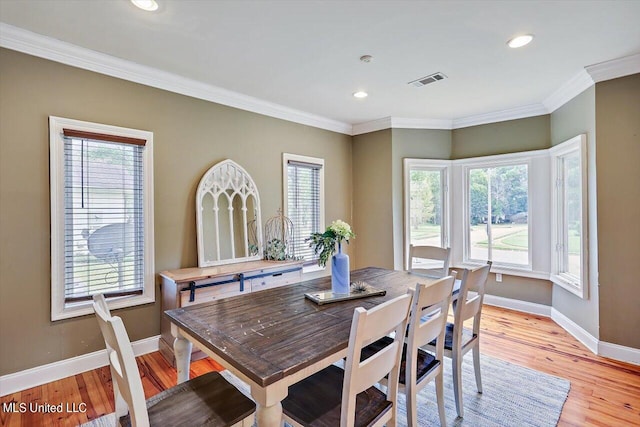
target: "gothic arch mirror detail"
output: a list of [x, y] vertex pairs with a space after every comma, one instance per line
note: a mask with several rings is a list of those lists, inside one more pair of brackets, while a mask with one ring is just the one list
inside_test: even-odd
[[259, 192], [251, 176], [239, 165], [231, 160], [225, 160], [211, 167], [204, 175], [197, 188], [196, 199], [198, 260], [199, 267], [206, 267], [262, 259], [262, 237]]

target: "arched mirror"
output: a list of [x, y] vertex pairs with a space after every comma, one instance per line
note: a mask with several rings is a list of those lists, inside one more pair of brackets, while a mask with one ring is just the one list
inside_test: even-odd
[[262, 238], [259, 194], [256, 186], [250, 175], [238, 164], [230, 160], [225, 160], [215, 165], [204, 174], [198, 186], [196, 198], [198, 260], [199, 267], [204, 267], [262, 259]]

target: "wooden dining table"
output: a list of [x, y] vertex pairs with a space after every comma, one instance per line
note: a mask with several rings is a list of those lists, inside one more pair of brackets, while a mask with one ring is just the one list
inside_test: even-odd
[[304, 297], [306, 293], [328, 291], [331, 287], [331, 277], [323, 277], [281, 287], [166, 311], [165, 314], [172, 323], [172, 333], [175, 337], [174, 348], [178, 373], [178, 383], [188, 381], [191, 350], [193, 344], [250, 386], [251, 394], [257, 405], [256, 419], [258, 426], [280, 426], [282, 422], [282, 401], [287, 395], [289, 386], [346, 357], [353, 312], [356, 307], [368, 309], [403, 294], [417, 283], [431, 283], [437, 279], [416, 276], [408, 272], [369, 267], [351, 272], [351, 282], [363, 282], [372, 287], [385, 290], [387, 294], [320, 305]]

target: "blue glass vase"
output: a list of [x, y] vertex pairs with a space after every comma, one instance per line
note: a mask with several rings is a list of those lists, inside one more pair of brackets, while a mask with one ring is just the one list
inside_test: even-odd
[[339, 294], [348, 294], [350, 291], [350, 280], [349, 257], [347, 254], [342, 253], [341, 247], [341, 243], [338, 243], [338, 252], [332, 256], [332, 269], [331, 276], [332, 292]]

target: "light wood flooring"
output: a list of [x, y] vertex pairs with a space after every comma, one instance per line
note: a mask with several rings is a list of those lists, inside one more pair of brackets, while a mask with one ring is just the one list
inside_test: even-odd
[[[523, 313], [489, 306], [484, 306], [481, 327], [481, 352], [513, 363], [571, 380], [571, 387], [558, 426], [605, 426], [609, 427], [640, 426], [640, 367], [596, 356], [560, 327], [548, 318]], [[66, 413], [34, 414], [5, 413], [0, 406], [0, 425], [9, 427], [74, 426], [114, 410], [110, 373], [107, 366], [0, 398], [0, 405], [12, 401], [25, 404], [46, 402], [53, 405], [60, 403], [79, 406], [86, 402], [86, 412]], [[176, 372], [157, 351], [138, 358], [138, 364], [147, 398], [176, 383]], [[220, 367], [208, 358], [191, 364], [191, 376], [197, 376]]]

